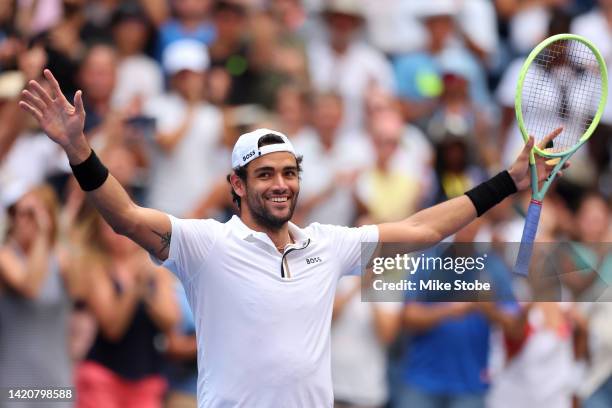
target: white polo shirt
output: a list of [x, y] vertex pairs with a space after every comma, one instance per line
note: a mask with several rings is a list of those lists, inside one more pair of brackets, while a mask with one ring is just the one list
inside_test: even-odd
[[378, 228], [374, 226], [351, 228], [314, 223], [302, 230], [289, 222], [289, 231], [295, 242], [285, 248], [284, 254], [279, 253], [267, 234], [250, 230], [236, 215], [225, 224], [212, 220], [183, 220], [171, 216], [172, 236], [168, 260], [163, 264], [175, 272], [184, 285], [195, 318], [198, 349], [198, 404], [199, 408], [222, 407], [333, 407], [330, 349], [330, 330], [333, 302], [337, 281], [344, 274], [358, 270], [361, 262], [361, 242], [378, 242]]

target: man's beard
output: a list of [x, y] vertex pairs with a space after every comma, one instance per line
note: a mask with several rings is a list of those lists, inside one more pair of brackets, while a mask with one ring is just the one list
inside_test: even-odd
[[265, 199], [261, 196], [252, 191], [247, 188], [247, 196], [246, 194], [247, 204], [252, 217], [256, 223], [265, 229], [270, 230], [278, 230], [284, 226], [284, 224], [292, 219], [297, 200], [298, 193], [293, 194], [291, 198], [291, 203], [288, 214], [286, 216], [280, 217], [274, 216], [265, 206]]

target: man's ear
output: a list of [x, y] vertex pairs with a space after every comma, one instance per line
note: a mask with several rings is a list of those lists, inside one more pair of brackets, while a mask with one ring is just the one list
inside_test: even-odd
[[235, 174], [231, 174], [230, 177], [230, 183], [233, 189], [238, 196], [242, 198], [242, 197], [246, 196], [246, 192], [245, 185], [244, 181], [238, 176]]

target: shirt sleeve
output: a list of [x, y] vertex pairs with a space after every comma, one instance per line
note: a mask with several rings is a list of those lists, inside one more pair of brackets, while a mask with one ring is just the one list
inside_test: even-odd
[[330, 228], [329, 235], [334, 252], [337, 256], [340, 264], [339, 276], [348, 275], [361, 275], [361, 262], [367, 263], [374, 252], [378, 242], [379, 234], [378, 227], [374, 225], [361, 226], [363, 227], [354, 228], [338, 226], [326, 226]]
[[172, 227], [171, 232], [171, 239], [168, 258], [163, 262], [163, 266], [172, 271], [179, 278], [185, 287], [199, 271], [205, 263], [206, 259], [215, 243], [217, 239], [222, 233], [223, 224], [211, 219], [180, 219], [173, 216], [169, 215]]

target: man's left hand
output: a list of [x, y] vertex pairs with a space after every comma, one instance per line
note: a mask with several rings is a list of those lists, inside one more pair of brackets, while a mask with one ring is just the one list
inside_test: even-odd
[[[531, 151], [534, 145], [534, 139], [531, 135], [523, 149], [516, 160], [508, 171], [514, 182], [518, 191], [522, 191], [526, 189], [530, 186], [531, 182], [529, 160]], [[551, 159], [534, 154], [538, 177], [538, 182], [543, 182], [549, 177], [550, 173], [554, 167], [554, 163], [550, 164]], [[542, 141], [538, 144], [538, 148], [543, 149], [556, 137], [562, 132], [563, 128], [558, 128], [542, 139]], [[568, 162], [562, 167], [564, 169], [570, 166]], [[562, 176], [562, 170], [557, 175]]]

